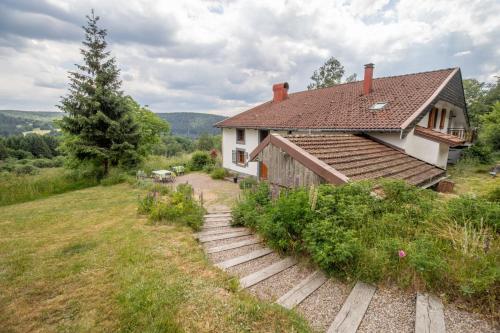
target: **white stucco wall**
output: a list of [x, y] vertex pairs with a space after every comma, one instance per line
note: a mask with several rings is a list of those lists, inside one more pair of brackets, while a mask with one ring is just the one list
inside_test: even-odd
[[249, 154], [257, 147], [259, 141], [258, 138], [258, 130], [249, 129], [245, 129], [245, 144], [236, 144], [236, 128], [223, 128], [222, 133], [222, 151], [223, 167], [236, 172], [248, 175], [257, 176], [258, 166], [258, 162], [249, 162], [246, 167], [238, 165], [232, 162], [232, 151], [236, 149], [242, 149]]
[[448, 154], [448, 145], [429, 140], [425, 138], [415, 135], [414, 136], [413, 130], [404, 138], [400, 140], [400, 133], [370, 133], [370, 135], [380, 140], [388, 143], [404, 150], [406, 154], [442, 168], [446, 169]]

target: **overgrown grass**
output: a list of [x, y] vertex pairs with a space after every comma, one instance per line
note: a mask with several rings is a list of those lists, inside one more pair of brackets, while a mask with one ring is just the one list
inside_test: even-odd
[[139, 214], [147, 214], [152, 222], [157, 223], [173, 223], [191, 227], [194, 230], [199, 230], [203, 222], [203, 216], [206, 210], [194, 198], [194, 191], [191, 185], [187, 184], [179, 184], [175, 189], [160, 185], [152, 184], [149, 192], [144, 197], [139, 199], [138, 210]]
[[454, 193], [459, 194], [469, 193], [479, 195], [484, 195], [492, 191], [497, 188], [500, 188], [500, 174], [493, 178], [489, 173], [496, 164], [500, 164], [500, 156], [497, 154], [494, 159], [497, 163], [485, 164], [478, 163], [476, 160], [468, 159], [461, 159], [456, 165], [448, 167], [448, 174], [450, 175], [450, 179], [455, 182]]
[[53, 195], [84, 188], [97, 185], [99, 183], [96, 177], [88, 176], [83, 176], [74, 171], [66, 170], [62, 168], [50, 168], [42, 169], [37, 175], [17, 175], [13, 173], [2, 173], [0, 180], [0, 206], [29, 201], [46, 197]]
[[[146, 174], [150, 174], [154, 170], [159, 170], [163, 169], [170, 170], [173, 166], [177, 166], [181, 165], [189, 168], [189, 163], [191, 158], [191, 154], [183, 154], [177, 156], [169, 157], [154, 155], [147, 157], [140, 166], [139, 169], [143, 170]], [[187, 173], [190, 170], [186, 170]]]
[[309, 332], [305, 322], [294, 313], [271, 304], [257, 301], [244, 292], [236, 291], [235, 280], [213, 267], [207, 260], [189, 228], [177, 225], [150, 225], [146, 219], [137, 216], [137, 197], [144, 194], [143, 190], [134, 189], [126, 184], [104, 187], [100, 186], [35, 201], [0, 208], [0, 319], [2, 331], [11, 332], [37, 331], [42, 332]]
[[413, 187], [402, 182], [382, 181], [378, 185], [381, 196], [373, 195], [374, 183], [367, 182], [351, 183], [341, 186], [324, 185], [307, 189], [301, 188], [284, 192], [275, 200], [269, 200], [269, 188], [264, 182], [246, 192], [245, 198], [233, 208], [234, 222], [254, 228], [263, 235], [270, 246], [282, 252], [309, 256], [314, 263], [331, 274], [341, 278], [367, 281], [396, 283], [403, 288], [412, 288], [444, 293], [450, 298], [460, 298], [492, 315], [496, 315], [496, 306], [500, 293], [500, 271], [498, 267], [500, 256], [500, 243], [498, 237], [500, 226], [500, 205], [496, 199], [496, 194], [484, 198], [467, 195], [444, 200], [431, 191]]

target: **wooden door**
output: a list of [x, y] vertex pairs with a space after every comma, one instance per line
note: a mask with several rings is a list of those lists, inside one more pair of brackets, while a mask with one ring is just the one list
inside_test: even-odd
[[268, 178], [268, 169], [266, 164], [262, 162], [260, 162], [260, 179], [263, 180], [267, 180]]

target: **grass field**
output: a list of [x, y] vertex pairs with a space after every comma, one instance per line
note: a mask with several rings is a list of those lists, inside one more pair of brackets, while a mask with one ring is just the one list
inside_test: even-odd
[[0, 332], [114, 332], [305, 332], [309, 329], [300, 317], [275, 305], [259, 302], [244, 292], [236, 292], [236, 282], [211, 266], [188, 228], [176, 226], [153, 226], [136, 214], [138, 191], [126, 184], [105, 187], [99, 186], [52, 196], [48, 198], [0, 208]]
[[454, 166], [450, 166], [448, 169], [448, 174], [450, 175], [450, 179], [455, 182], [454, 192], [452, 193], [459, 194], [472, 193], [478, 195], [483, 195], [490, 192], [495, 188], [500, 187], [500, 175], [493, 177], [488, 173], [496, 164], [500, 164], [500, 158], [497, 158], [496, 163], [488, 164], [486, 165], [474, 163], [461, 162]]

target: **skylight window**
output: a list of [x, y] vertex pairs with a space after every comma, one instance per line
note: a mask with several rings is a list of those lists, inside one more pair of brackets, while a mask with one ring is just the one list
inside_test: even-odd
[[372, 105], [369, 109], [372, 110], [380, 110], [384, 108], [384, 106], [388, 103], [386, 102], [376, 102], [376, 103]]

